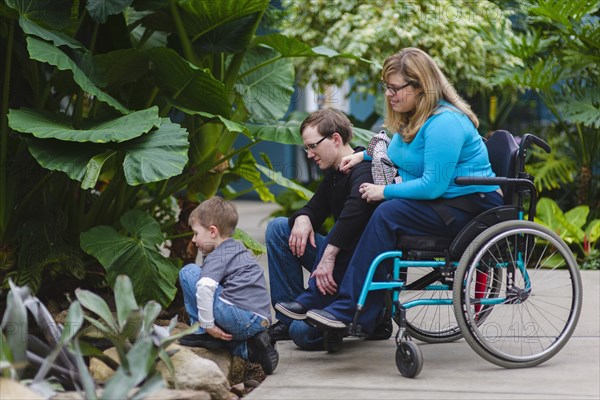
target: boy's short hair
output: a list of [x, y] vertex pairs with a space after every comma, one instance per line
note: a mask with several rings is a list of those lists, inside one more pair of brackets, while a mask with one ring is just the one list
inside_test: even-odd
[[352, 130], [352, 123], [345, 114], [340, 111], [329, 108], [325, 108], [311, 113], [302, 123], [300, 129], [300, 134], [302, 134], [307, 127], [316, 127], [320, 135], [324, 137], [329, 137], [337, 132], [342, 137], [343, 144], [347, 144], [351, 140], [353, 135]]
[[188, 224], [198, 223], [202, 226], [207, 229], [212, 225], [217, 227], [220, 235], [229, 237], [233, 235], [238, 222], [239, 217], [235, 205], [230, 202], [225, 200], [219, 196], [215, 196], [199, 204], [191, 213], [188, 219]]

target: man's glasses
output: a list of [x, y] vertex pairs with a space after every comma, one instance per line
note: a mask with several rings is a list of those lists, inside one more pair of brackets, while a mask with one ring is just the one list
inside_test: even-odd
[[309, 144], [304, 147], [304, 150], [307, 154], [309, 150], [314, 151], [321, 142], [322, 142], [330, 136], [325, 136], [315, 143]]
[[412, 85], [412, 82], [407, 83], [399, 87], [397, 87], [390, 85], [386, 82], [382, 80], [381, 85], [384, 90], [384, 91], [389, 90], [392, 94], [394, 96], [400, 91], [409, 86]]

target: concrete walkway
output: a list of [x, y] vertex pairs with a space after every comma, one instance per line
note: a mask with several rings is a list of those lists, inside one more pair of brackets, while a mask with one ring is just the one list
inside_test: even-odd
[[[539, 366], [527, 369], [504, 369], [489, 363], [477, 355], [464, 340], [448, 344], [428, 344], [415, 341], [423, 352], [424, 364], [421, 374], [416, 379], [408, 379], [401, 376], [395, 365], [396, 346], [393, 339], [378, 342], [353, 339], [344, 340], [342, 350], [338, 353], [300, 351], [292, 342], [279, 342], [280, 363], [276, 371], [248, 396], [248, 400], [257, 399], [600, 399], [600, 275], [599, 271], [582, 271], [584, 300], [582, 313], [576, 331], [568, 343], [554, 358]], [[238, 201], [237, 205], [240, 213], [240, 227], [263, 243], [267, 216], [278, 207], [254, 202]], [[258, 261], [266, 268], [266, 256], [261, 256]]]

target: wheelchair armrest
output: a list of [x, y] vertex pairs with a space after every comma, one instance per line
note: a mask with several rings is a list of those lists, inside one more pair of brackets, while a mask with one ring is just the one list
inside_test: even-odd
[[531, 189], [535, 191], [535, 187], [532, 181], [522, 178], [491, 177], [466, 177], [459, 177], [455, 178], [455, 183], [459, 185], [497, 185], [501, 186], [505, 185], [514, 186], [527, 186]]
[[516, 186], [514, 187], [524, 186], [529, 189], [530, 199], [529, 213], [530, 217], [529, 219], [533, 221], [533, 217], [536, 213], [537, 195], [537, 191], [534, 184], [531, 180], [522, 178], [491, 177], [484, 178], [482, 177], [455, 177], [455, 183], [459, 185], [483, 185]]

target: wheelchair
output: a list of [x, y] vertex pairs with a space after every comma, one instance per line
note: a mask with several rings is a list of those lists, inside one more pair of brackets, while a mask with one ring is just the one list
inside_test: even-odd
[[[412, 378], [419, 374], [423, 365], [422, 353], [411, 338], [430, 343], [453, 342], [464, 337], [471, 348], [487, 361], [505, 368], [531, 367], [543, 363], [558, 353], [572, 335], [580, 314], [582, 302], [582, 283], [575, 257], [560, 237], [552, 231], [534, 222], [537, 195], [532, 176], [525, 172], [525, 161], [528, 150], [535, 144], [550, 153], [550, 145], [532, 134], [523, 135], [519, 145], [509, 131], [497, 131], [485, 142], [496, 178], [459, 177], [454, 181], [459, 184], [500, 185], [504, 195], [504, 205], [483, 212], [466, 225], [454, 239], [443, 237], [402, 236], [398, 239], [396, 249], [380, 254], [372, 261], [357, 304], [357, 311], [349, 329], [351, 335], [360, 336], [359, 316], [370, 290], [386, 290], [390, 291], [392, 318], [399, 328], [396, 335], [396, 365], [401, 375]], [[386, 281], [373, 281], [375, 271], [382, 266], [390, 270]]]

